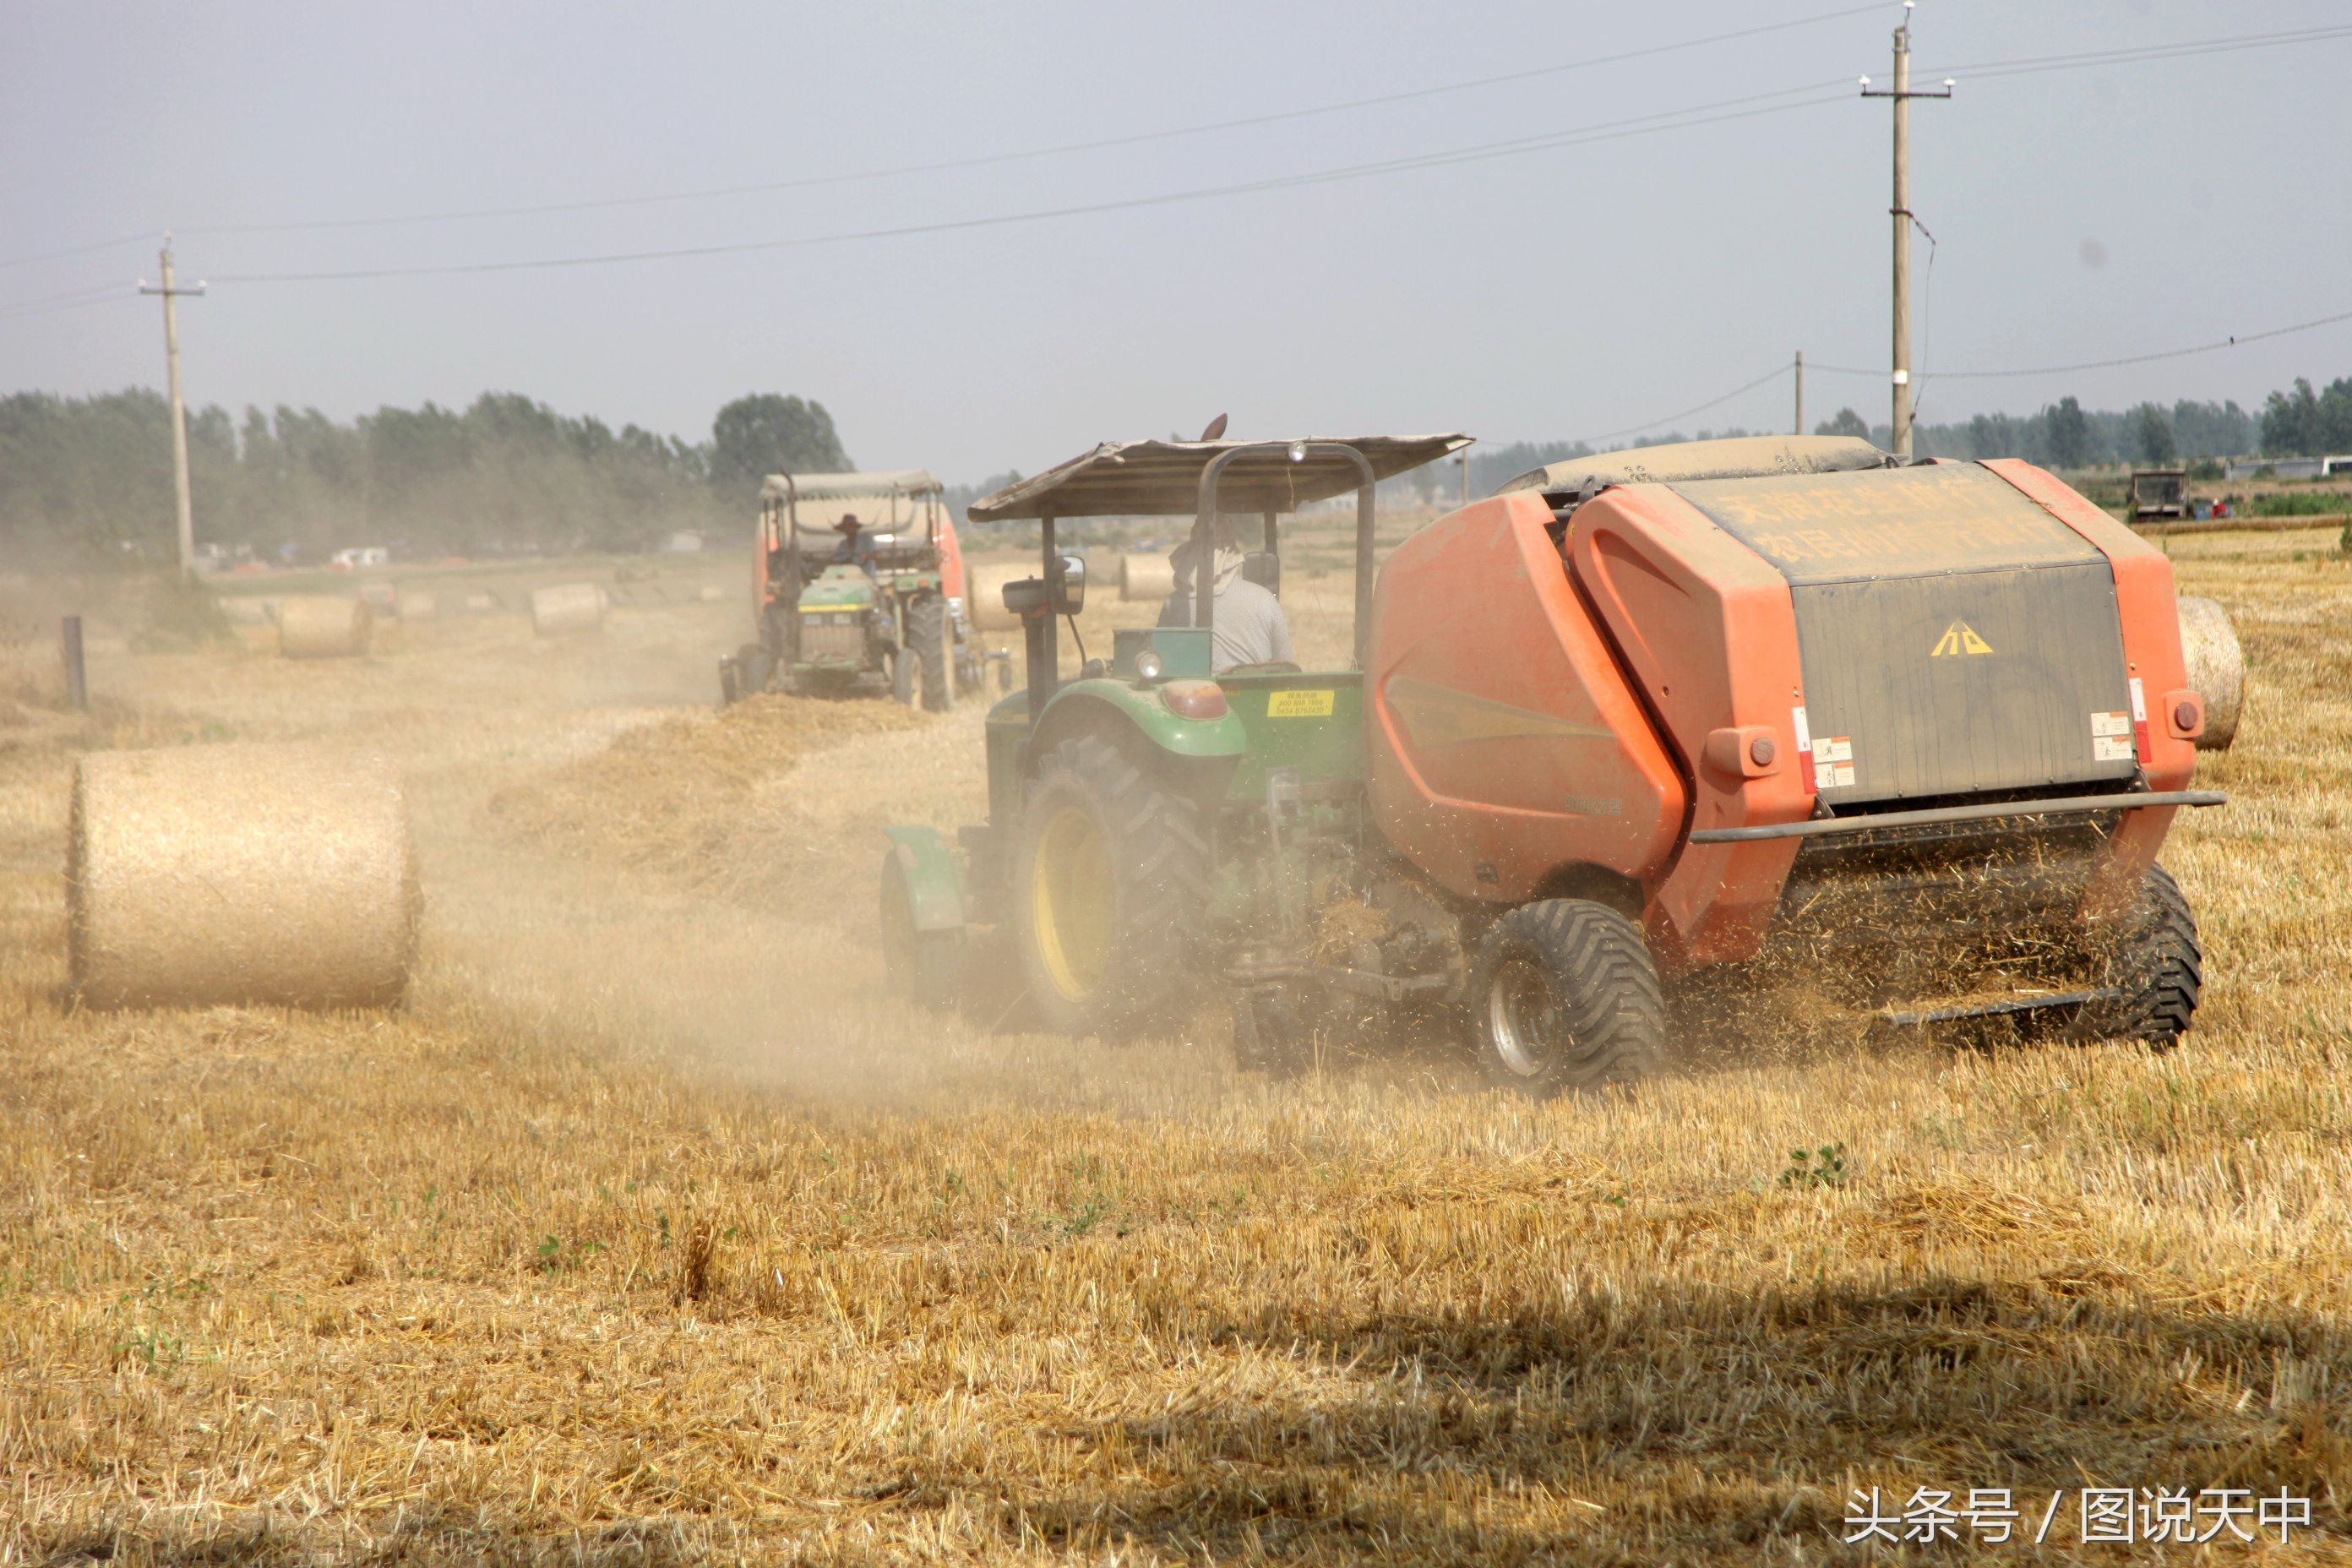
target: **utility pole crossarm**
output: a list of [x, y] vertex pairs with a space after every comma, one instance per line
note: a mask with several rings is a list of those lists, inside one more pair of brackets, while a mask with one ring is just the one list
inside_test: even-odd
[[1867, 76], [1861, 79], [1862, 97], [1890, 99], [1893, 111], [1893, 268], [1892, 314], [1893, 318], [1891, 446], [1897, 456], [1907, 458], [1912, 454], [1912, 407], [1909, 342], [1909, 231], [1916, 220], [1911, 214], [1908, 189], [1908, 101], [1915, 98], [1950, 99], [1955, 84], [1948, 79], [1937, 89], [1913, 89], [1909, 84], [1910, 52], [1909, 16], [1915, 0], [1905, 0], [1905, 23], [1894, 32], [1894, 78], [1891, 89], [1874, 89]]
[[193, 574], [194, 563], [192, 502], [184, 400], [181, 382], [175, 300], [183, 295], [202, 297], [207, 286], [202, 281], [187, 289], [176, 286], [170, 234], [166, 234], [160, 258], [162, 281], [159, 288], [140, 282], [140, 293], [163, 297], [167, 352], [167, 377], [173, 447], [177, 542], [181, 574], [184, 578]]

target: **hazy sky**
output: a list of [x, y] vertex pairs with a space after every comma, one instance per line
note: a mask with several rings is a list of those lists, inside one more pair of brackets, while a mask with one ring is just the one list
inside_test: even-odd
[[[721, 402], [756, 389], [819, 398], [864, 466], [929, 466], [953, 480], [1046, 466], [1097, 439], [1185, 432], [1230, 409], [1236, 436], [1464, 429], [1490, 441], [1596, 436], [1681, 412], [1787, 362], [1884, 367], [1888, 339], [1888, 109], [1853, 97], [1859, 74], [1885, 80], [1895, 3], [1764, 35], [1376, 107], [946, 171], [554, 215], [265, 233], [220, 229], [576, 202], [810, 179], [1169, 130], [1548, 68], [1843, 8], [1832, 0], [1691, 0], [1680, 5], [1347, 4], [618, 5], [14, 4], [0, 8], [0, 262], [174, 226], [183, 279], [214, 285], [182, 310], [186, 387], [194, 403], [314, 405], [334, 415], [515, 389], [571, 411], [700, 437]], [[2022, 380], [1936, 380], [1933, 373], [2072, 363], [2164, 350], [2352, 310], [2352, 37], [2285, 47], [2042, 74], [1960, 76], [1956, 100], [1914, 106], [1914, 207], [1941, 245], [1916, 260], [1925, 421], [2033, 407], [2071, 391], [2094, 407], [2188, 395], [2252, 399], [2292, 376], [2352, 374], [2352, 322], [2191, 359]], [[1921, 85], [1965, 65], [2352, 24], [2342, 0], [1922, 0], [1915, 26]], [[145, 241], [0, 270], [0, 387], [77, 394], [163, 382], [157, 305], [126, 292], [156, 261]], [[320, 282], [228, 282], [236, 275], [501, 261], [822, 237], [1163, 195], [1511, 141], [1812, 84], [1823, 103], [1738, 120], [1363, 178], [1033, 222], [703, 258], [552, 269]], [[1808, 423], [1847, 403], [1885, 419], [1885, 376], [1808, 375]], [[1790, 414], [1785, 377], [1678, 424], [1779, 426]], [[123, 298], [10, 316], [11, 310], [107, 284]]]

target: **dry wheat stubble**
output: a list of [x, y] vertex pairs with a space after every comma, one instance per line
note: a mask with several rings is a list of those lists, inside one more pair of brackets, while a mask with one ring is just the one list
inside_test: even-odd
[[[2342, 696], [2352, 582], [2270, 544], [2176, 541], [2181, 580], [2237, 615], [2261, 695], [2233, 751], [2200, 763], [2240, 803], [2189, 820], [2167, 854], [2200, 909], [2213, 977], [2199, 1031], [2169, 1058], [2113, 1049], [1961, 1056], [1930, 1047], [1728, 1060], [1598, 1101], [1533, 1107], [1474, 1092], [1432, 1062], [1347, 1069], [1286, 1089], [1232, 1077], [1209, 1035], [1128, 1051], [964, 1031], [874, 1004], [865, 893], [787, 910], [705, 894], [689, 850], [547, 858], [562, 811], [519, 829], [479, 804], [507, 783], [579, 805], [656, 755], [567, 764], [562, 734], [614, 727], [568, 664], [478, 687], [453, 657], [415, 655], [446, 711], [407, 728], [436, 913], [412, 1009], [402, 1015], [60, 1014], [58, 768], [0, 773], [0, 1551], [35, 1556], [99, 1542], [125, 1562], [215, 1554], [636, 1562], [770, 1555], [826, 1560], [1813, 1561], [1831, 1555], [1849, 1486], [2286, 1485], [2313, 1496], [2325, 1532], [2265, 1562], [2341, 1559], [2352, 1380], [2346, 1238], [2352, 899], [2345, 885], [2352, 714]], [[961, 716], [808, 746], [780, 777], [691, 754], [651, 822], [701, 800], [951, 795], [948, 821], [972, 809], [978, 737]], [[815, 838], [795, 849], [824, 886], [870, 874], [873, 844]], [[1844, 1145], [1843, 1184], [1780, 1186], [1791, 1146]], [[536, 741], [517, 759], [483, 739], [529, 717]], [[195, 705], [217, 671], [159, 660]], [[714, 606], [709, 653], [738, 631]]]

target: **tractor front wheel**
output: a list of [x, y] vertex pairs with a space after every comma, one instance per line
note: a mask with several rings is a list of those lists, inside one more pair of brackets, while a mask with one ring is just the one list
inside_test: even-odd
[[903, 661], [910, 656], [919, 661], [922, 705], [928, 711], [941, 712], [950, 710], [955, 696], [947, 601], [936, 594], [925, 594], [912, 600], [907, 610], [908, 647], [899, 656]]
[[1469, 990], [1477, 1053], [1488, 1080], [1537, 1098], [1636, 1079], [1656, 1069], [1664, 1054], [1665, 1022], [1659, 979], [1637, 925], [1618, 911], [1593, 901], [1570, 899], [1535, 901], [1514, 910], [1492, 926], [1482, 945]]
[[1027, 992], [1046, 1028], [1072, 1035], [1128, 1033], [1177, 1010], [1191, 982], [1187, 947], [1206, 903], [1210, 856], [1199, 807], [1194, 801], [1106, 739], [1086, 735], [1052, 748], [1029, 786], [1010, 892]]

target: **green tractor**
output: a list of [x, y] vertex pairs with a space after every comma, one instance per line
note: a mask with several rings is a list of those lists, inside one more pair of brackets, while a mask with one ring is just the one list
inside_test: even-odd
[[765, 691], [839, 695], [888, 690], [900, 701], [945, 711], [958, 695], [980, 689], [982, 667], [970, 636], [962, 558], [940, 481], [923, 469], [882, 473], [770, 475], [762, 485], [753, 555], [753, 602], [756, 638], [720, 662], [722, 704]]
[[[1042, 531], [1040, 574], [1005, 585], [1003, 600], [1024, 628], [1026, 687], [996, 703], [984, 724], [990, 820], [961, 830], [954, 848], [930, 827], [892, 827], [880, 885], [886, 964], [893, 989], [924, 1006], [996, 1005], [975, 993], [1014, 972], [1037, 1022], [1056, 1033], [1120, 1035], [1166, 1021], [1201, 996], [1203, 978], [1231, 987], [1241, 1054], [1250, 1066], [1297, 1067], [1309, 1047], [1301, 977], [1329, 923], [1317, 910], [1360, 881], [1354, 864], [1366, 847], [1360, 649], [1373, 574], [1374, 485], [1468, 445], [1464, 436], [1294, 441], [1114, 443], [988, 497], [970, 509], [972, 521], [1036, 520]], [[1245, 557], [1243, 574], [1279, 595], [1280, 515], [1354, 490], [1358, 658], [1340, 670], [1268, 663], [1212, 671], [1213, 595], [1204, 572], [1184, 627], [1118, 628], [1108, 658], [1085, 658], [1076, 679], [1062, 678], [1056, 623], [1079, 612], [1087, 585], [1085, 560], [1056, 546], [1057, 521], [1092, 516], [1194, 515], [1196, 541], [1211, 541], [1218, 516], [1260, 514], [1264, 548]]]

